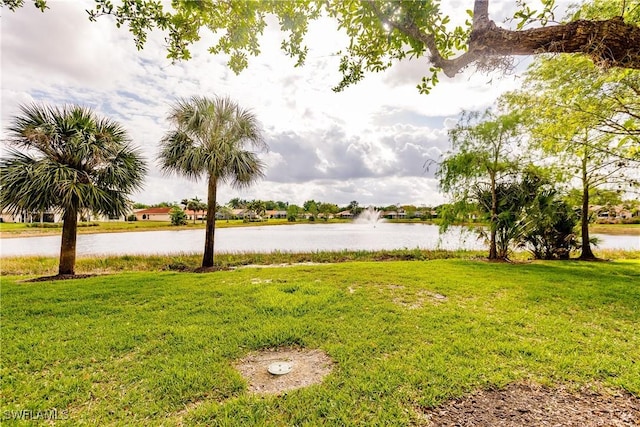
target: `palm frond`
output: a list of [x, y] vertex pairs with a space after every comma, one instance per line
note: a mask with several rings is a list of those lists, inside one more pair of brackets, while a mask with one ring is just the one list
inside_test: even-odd
[[[9, 156], [0, 163], [1, 205], [10, 210], [45, 210], [50, 209], [65, 210], [74, 203], [96, 212], [113, 211], [113, 205], [121, 204], [121, 199], [132, 191], [141, 187], [147, 168], [141, 154], [130, 145], [130, 139], [121, 125], [109, 119], [96, 117], [90, 109], [79, 106], [66, 106], [59, 108], [36, 104], [19, 107], [22, 114], [14, 118], [9, 129], [9, 144], [16, 148], [9, 151]], [[30, 154], [20, 153], [20, 148], [26, 148]]]
[[234, 188], [245, 188], [250, 186], [259, 180], [264, 177], [264, 164], [255, 153], [244, 151], [238, 151], [231, 154], [229, 160], [227, 172], [223, 178], [228, 181]]
[[[192, 179], [199, 179], [204, 173], [221, 179], [241, 183], [250, 183], [256, 180], [249, 177], [253, 172], [256, 178], [262, 177], [264, 165], [256, 156], [246, 156], [245, 160], [254, 160], [253, 168], [238, 161], [243, 153], [249, 153], [245, 148], [266, 149], [267, 145], [264, 141], [259, 123], [255, 115], [248, 110], [242, 109], [228, 97], [220, 97], [208, 98], [200, 96], [195, 96], [188, 99], [179, 99], [171, 109], [169, 119], [175, 128], [166, 134], [162, 140], [158, 159], [162, 170], [169, 173], [177, 173]], [[241, 174], [237, 179], [232, 177], [236, 170]]]

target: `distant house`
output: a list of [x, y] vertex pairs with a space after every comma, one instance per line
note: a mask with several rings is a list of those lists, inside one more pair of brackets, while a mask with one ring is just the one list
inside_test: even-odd
[[286, 219], [287, 217], [287, 211], [277, 210], [268, 210], [264, 213], [266, 217], [272, 219]]
[[384, 211], [381, 216], [384, 218], [389, 219], [405, 219], [406, 217], [406, 212], [401, 209], [397, 211]]
[[247, 213], [247, 209], [233, 209], [232, 208], [231, 213], [232, 218], [241, 219], [243, 219], [244, 218], [246, 213]]
[[135, 210], [134, 213], [138, 221], [170, 221], [170, 215], [171, 207], [156, 207], [154, 208], [150, 208], [138, 210]]
[[344, 219], [350, 219], [354, 217], [352, 212], [348, 210], [344, 210], [346, 211], [342, 211], [336, 214], [336, 217]]
[[16, 214], [12, 214], [5, 210], [1, 212], [0, 218], [0, 222], [25, 223], [38, 223], [42, 222], [51, 223], [60, 222], [62, 221], [62, 217], [61, 213], [57, 212], [50, 211], [40, 212], [23, 212]]
[[633, 213], [629, 210], [620, 205], [614, 206], [607, 206], [593, 205], [589, 207], [589, 211], [595, 215], [598, 222], [621, 222], [622, 220], [629, 219], [633, 218]]
[[[206, 219], [206, 210], [195, 211], [191, 210], [187, 210], [185, 209], [184, 211], [187, 216], [188, 220], [192, 221], [196, 220], [203, 221]], [[222, 217], [218, 216], [218, 212], [216, 212], [216, 218], [220, 219]]]
[[[6, 211], [3, 211], [0, 217], [0, 222], [27, 223], [60, 223], [63, 219], [61, 212], [48, 211], [40, 212], [31, 212], [33, 213], [24, 212], [17, 214], [12, 214]], [[102, 222], [115, 221], [123, 221], [126, 219], [126, 215], [120, 216], [96, 215], [89, 211], [83, 211], [78, 214], [78, 221], [98, 221]]]

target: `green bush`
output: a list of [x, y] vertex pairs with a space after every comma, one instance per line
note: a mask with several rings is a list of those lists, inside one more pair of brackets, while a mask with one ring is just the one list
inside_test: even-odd
[[622, 220], [622, 223], [625, 224], [640, 224], [640, 216], [635, 216], [637, 217], [627, 218]]
[[175, 226], [185, 225], [188, 223], [187, 219], [188, 219], [186, 214], [182, 209], [177, 206], [174, 206], [171, 210], [169, 214], [170, 216], [171, 224]]
[[61, 228], [62, 224], [60, 223], [28, 223], [26, 226], [30, 228]]

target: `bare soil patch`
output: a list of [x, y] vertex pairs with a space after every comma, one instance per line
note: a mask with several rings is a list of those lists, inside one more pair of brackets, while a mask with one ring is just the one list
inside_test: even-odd
[[[380, 292], [389, 292], [391, 295], [393, 303], [409, 310], [413, 310], [423, 308], [427, 303], [436, 304], [446, 302], [448, 298], [444, 295], [426, 290], [421, 290], [414, 292], [406, 291], [405, 286], [401, 285], [390, 284], [385, 287], [379, 288]], [[354, 293], [356, 291], [351, 288], [349, 288], [350, 293]]]
[[481, 391], [467, 397], [451, 401], [437, 408], [421, 411], [426, 425], [435, 427], [446, 426], [466, 427], [471, 426], [518, 427], [522, 426], [605, 427], [640, 426], [640, 398], [623, 391], [612, 391], [599, 386], [582, 389], [576, 392], [563, 387], [553, 388], [529, 384], [513, 384], [501, 390]]
[[[259, 394], [278, 394], [320, 383], [332, 370], [334, 363], [324, 352], [316, 349], [312, 350], [289, 348], [278, 348], [274, 349], [267, 349], [249, 354], [237, 363], [236, 367], [242, 375], [248, 382], [248, 392]], [[292, 369], [290, 373], [282, 375], [275, 375], [268, 373], [268, 365], [280, 361], [292, 363]]]

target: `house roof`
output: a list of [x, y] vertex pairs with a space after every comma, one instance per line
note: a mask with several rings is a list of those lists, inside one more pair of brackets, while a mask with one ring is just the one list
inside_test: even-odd
[[136, 211], [136, 214], [169, 214], [169, 213], [172, 208], [170, 207], [156, 207], [152, 208], [149, 208]]
[[265, 213], [268, 215], [277, 215], [275, 214], [282, 215], [286, 215], [287, 213], [287, 211], [281, 210], [267, 210]]

